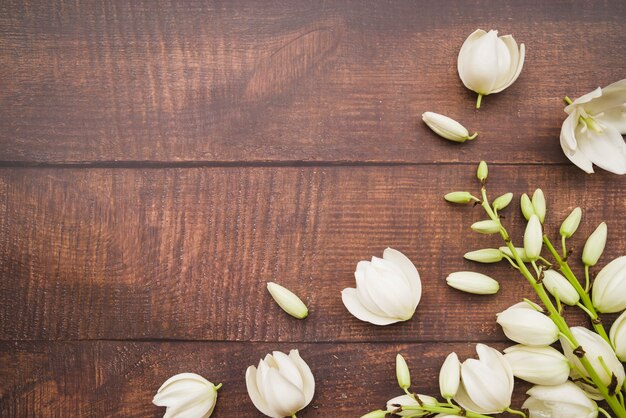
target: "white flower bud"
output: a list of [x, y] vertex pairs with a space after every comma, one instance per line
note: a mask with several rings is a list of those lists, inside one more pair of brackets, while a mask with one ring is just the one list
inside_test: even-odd
[[389, 413], [389, 412], [381, 410], [377, 410], [368, 413], [360, 417], [361, 418], [385, 418]]
[[[411, 396], [407, 395], [403, 395], [390, 399], [387, 403], [387, 408], [388, 414], [398, 409], [399, 406], [418, 406], [421, 404], [432, 406], [436, 406], [438, 403], [436, 399], [432, 397], [425, 395], [418, 394], [417, 396], [420, 401], [419, 403]], [[395, 414], [399, 416], [415, 417], [419, 417], [424, 416], [431, 413], [427, 411], [411, 410], [406, 410]]]
[[396, 375], [398, 383], [401, 389], [405, 390], [409, 388], [411, 384], [411, 380], [410, 371], [407, 364], [405, 360], [401, 354], [397, 354], [396, 359]]
[[494, 210], [498, 211], [503, 209], [507, 207], [511, 202], [514, 194], [509, 192], [498, 197], [493, 201], [493, 206]]
[[[571, 327], [570, 329], [572, 334], [584, 352], [587, 359], [598, 375], [603, 384], [609, 385], [614, 374], [617, 381], [617, 387], [621, 387], [624, 381], [625, 375], [624, 367], [618, 359], [612, 347], [598, 334], [584, 327]], [[568, 341], [561, 338], [561, 344], [564, 354], [572, 364], [575, 370], [579, 371], [585, 377], [589, 377], [588, 373], [576, 355]]]
[[609, 336], [612, 344], [615, 348], [615, 352], [617, 356], [622, 362], [626, 362], [626, 311], [624, 311], [615, 321], [611, 327]]
[[216, 386], [201, 376], [194, 373], [183, 373], [173, 376], [164, 382], [155, 395], [152, 402], [158, 406], [163, 406], [167, 408], [165, 416], [173, 418], [182, 418], [191, 416], [207, 418], [211, 415], [215, 406], [217, 399], [217, 392], [221, 385]]
[[494, 249], [489, 248], [485, 249], [482, 249], [465, 253], [464, 256], [465, 259], [482, 263], [493, 263], [501, 261], [503, 257], [502, 252], [498, 249]]
[[475, 133], [470, 136], [468, 130], [458, 122], [446, 116], [432, 112], [426, 112], [422, 114], [422, 119], [430, 129], [443, 138], [456, 142], [464, 142], [468, 140], [473, 140], [479, 134]]
[[525, 192], [521, 197], [520, 202], [520, 207], [523, 215], [526, 220], [528, 221], [533, 214], [535, 214], [533, 205], [529, 197]]
[[543, 224], [546, 214], [546, 204], [545, 197], [541, 189], [536, 189], [532, 197], [532, 205], [535, 213], [538, 217], [541, 223]]
[[551, 269], [544, 271], [544, 275], [543, 284], [550, 294], [557, 298], [562, 302], [568, 305], [573, 306], [579, 302], [580, 296], [576, 290], [568, 280], [560, 273]]
[[468, 192], [460, 191], [456, 192], [452, 192], [445, 195], [444, 198], [447, 201], [452, 203], [465, 204], [470, 202], [473, 200], [475, 200], [473, 196]]
[[524, 247], [526, 255], [531, 261], [538, 259], [540, 255], [542, 247], [542, 229], [540, 221], [537, 215], [533, 214], [530, 218], [525, 230], [524, 237]]
[[560, 228], [560, 235], [566, 238], [570, 238], [574, 234], [578, 228], [581, 220], [582, 215], [582, 211], [580, 207], [576, 207], [568, 216], [563, 222]]
[[610, 313], [615, 313], [626, 309], [626, 256], [622, 256], [613, 260], [602, 269], [597, 275], [593, 283], [592, 292], [592, 300], [593, 304], [599, 312]]
[[559, 336], [559, 329], [549, 317], [538, 311], [532, 306], [526, 302], [521, 302], [510, 307], [497, 315], [497, 321], [501, 326], [506, 336], [510, 339], [514, 341], [525, 345], [538, 347], [547, 346], [555, 342]]
[[308, 310], [306, 306], [299, 297], [284, 287], [273, 282], [267, 282], [267, 288], [272, 297], [283, 310], [290, 315], [298, 319], [305, 319], [308, 315]]
[[480, 161], [477, 171], [477, 177], [481, 182], [485, 182], [488, 176], [488, 166], [486, 162], [484, 161]]
[[471, 229], [478, 233], [485, 234], [494, 234], [500, 232], [500, 223], [496, 221], [492, 220], [485, 220], [476, 222], [471, 225]]
[[480, 273], [467, 271], [453, 272], [446, 279], [446, 281], [449, 286], [462, 291], [469, 293], [485, 295], [488, 294], [495, 294], [499, 290], [499, 286], [498, 282], [490, 277]]
[[495, 29], [488, 32], [478, 29], [469, 36], [462, 45], [458, 57], [457, 67], [459, 75], [464, 85], [469, 89], [480, 94], [476, 105], [479, 109], [482, 96], [500, 92], [509, 86], [518, 78], [523, 66], [525, 54], [524, 44], [517, 45], [513, 37], [509, 35], [498, 37], [498, 33]]
[[582, 260], [585, 265], [594, 266], [598, 261], [604, 250], [607, 238], [607, 226], [605, 222], [602, 222], [588, 238], [583, 249]]
[[556, 385], [561, 384], [568, 380], [570, 369], [569, 361], [562, 353], [551, 347], [533, 347], [522, 345], [515, 345], [504, 350], [504, 357], [511, 366], [514, 376], [531, 383], [543, 385]]
[[[525, 251], [524, 248], [519, 247], [515, 247], [516, 252], [523, 262], [529, 262], [531, 261], [527, 256]], [[499, 250], [505, 255], [513, 259], [515, 259], [511, 251], [508, 247], [499, 247]]]
[[460, 378], [461, 364], [456, 353], [452, 352], [446, 358], [440, 370], [439, 377], [439, 384], [441, 396], [445, 399], [450, 399], [456, 396], [460, 382]]
[[575, 417], [594, 418], [598, 417], [598, 408], [596, 403], [587, 396], [583, 390], [571, 382], [567, 382], [556, 386], [535, 386], [526, 392], [530, 397], [523, 403], [522, 408], [528, 409], [530, 418], [539, 418], [543, 417], [558, 418], [571, 418]]

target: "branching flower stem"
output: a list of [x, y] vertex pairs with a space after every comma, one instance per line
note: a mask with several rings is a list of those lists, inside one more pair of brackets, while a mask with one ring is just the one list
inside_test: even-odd
[[470, 418], [493, 418], [490, 416], [481, 414], [469, 411], [456, 406], [448, 406], [444, 404], [434, 405], [425, 405], [412, 405], [402, 406], [398, 408], [402, 411], [425, 411], [435, 413], [440, 413], [444, 414], [460, 416], [464, 416]]
[[[489, 217], [494, 221], [498, 222], [500, 226], [500, 234], [510, 251], [518, 265], [520, 272], [527, 280], [540, 299], [547, 311], [549, 317], [554, 323], [562, 334], [576, 347], [580, 346], [565, 320], [551, 300], [542, 284], [537, 281], [519, 255], [506, 229], [502, 225], [499, 217], [494, 212], [489, 203], [485, 186], [481, 188], [482, 201], [481, 205]], [[616, 415], [617, 418], [626, 418], [626, 410], [620, 403], [615, 394], [611, 395], [607, 386], [603, 383], [598, 374], [584, 354], [579, 359], [588, 374], [599, 392]], [[571, 273], [568, 265], [567, 269]], [[544, 236], [544, 244], [546, 239]]]

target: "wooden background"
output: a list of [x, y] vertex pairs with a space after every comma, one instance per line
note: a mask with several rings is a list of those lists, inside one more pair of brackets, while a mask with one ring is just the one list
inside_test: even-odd
[[[217, 417], [260, 417], [245, 393], [244, 370], [269, 351], [298, 348], [316, 376], [316, 398], [298, 417], [357, 417], [397, 395], [393, 357], [401, 351], [413, 369], [414, 391], [436, 396], [438, 368], [450, 350], [469, 357], [478, 341], [504, 349], [508, 344], [493, 315], [530, 293], [529, 287], [507, 266], [478, 266], [461, 259], [465, 251], [497, 244], [497, 239], [473, 235], [468, 225], [482, 217], [480, 209], [452, 207], [440, 198], [449, 190], [476, 189], [475, 164], [483, 158], [490, 163], [490, 193], [529, 192], [542, 186], [549, 200], [548, 230], [555, 233], [561, 220], [577, 204], [584, 208], [584, 222], [573, 242], [578, 255], [585, 237], [604, 219], [611, 233], [603, 263], [626, 252], [625, 178], [602, 172], [588, 176], [565, 160], [558, 142], [564, 95], [576, 96], [626, 77], [626, 3], [622, 1], [305, 1], [1, 1], [0, 9], [0, 417], [157, 417], [165, 411], [150, 404], [157, 387], [172, 374], [190, 371], [224, 384], [215, 413]], [[402, 251], [416, 263], [424, 286], [423, 298], [412, 321], [379, 328], [354, 319], [341, 304], [340, 290], [353, 285], [356, 262], [380, 254], [388, 245]], [[481, 110], [474, 110], [475, 94], [463, 88], [456, 71], [456, 56], [463, 41], [475, 28], [496, 28], [527, 45], [526, 63], [518, 81], [505, 92], [484, 98]], [[445, 112], [481, 134], [476, 141], [459, 146], [436, 137], [420, 122], [422, 111]], [[487, 273], [501, 281], [501, 291], [495, 298], [466, 295], [445, 286], [446, 274], [467, 268]], [[266, 281], [276, 281], [299, 293], [310, 307], [311, 317], [300, 322], [281, 312], [265, 290]], [[520, 224], [517, 200], [505, 213], [507, 223]], [[520, 384], [513, 405], [520, 407], [527, 385]], [[578, 315], [567, 315], [574, 324], [585, 320]], [[523, 229], [513, 226], [518, 243]]]

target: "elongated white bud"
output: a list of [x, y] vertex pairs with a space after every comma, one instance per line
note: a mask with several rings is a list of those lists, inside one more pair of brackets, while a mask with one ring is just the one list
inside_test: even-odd
[[470, 136], [468, 130], [458, 122], [446, 116], [432, 112], [426, 112], [422, 114], [422, 119], [431, 130], [444, 138], [456, 142], [464, 142], [468, 140], [473, 140], [479, 134], [475, 133]]
[[[515, 247], [516, 252], [523, 262], [529, 262], [531, 261], [527, 256], [525, 251], [524, 248], [519, 247]], [[503, 254], [513, 259], [515, 259], [512, 253], [508, 247], [499, 247], [499, 249], [502, 253]]]
[[543, 285], [555, 298], [557, 297], [562, 302], [568, 305], [573, 306], [579, 302], [580, 296], [571, 283], [562, 275], [556, 271], [551, 269], [544, 271]]
[[499, 286], [498, 282], [490, 277], [480, 273], [467, 271], [453, 272], [445, 279], [448, 285], [454, 288], [468, 293], [479, 294], [495, 294], [499, 290]]
[[582, 211], [580, 207], [576, 207], [568, 216], [563, 222], [560, 228], [560, 234], [566, 238], [570, 238], [574, 234], [578, 228], [581, 220], [582, 215]]
[[607, 226], [605, 222], [602, 222], [588, 238], [583, 249], [582, 260], [585, 265], [594, 266], [598, 261], [604, 250], [607, 238]]
[[456, 353], [452, 351], [446, 358], [440, 370], [439, 379], [440, 393], [444, 399], [450, 399], [456, 396], [459, 387], [460, 381], [461, 364]]
[[397, 354], [396, 359], [396, 375], [398, 383], [401, 389], [406, 390], [411, 386], [411, 382], [410, 371], [407, 364], [405, 360], [401, 354]]
[[471, 229], [478, 233], [485, 234], [494, 234], [499, 232], [500, 228], [500, 223], [496, 221], [492, 220], [484, 220], [476, 222], [471, 225]]
[[493, 201], [493, 208], [496, 210], [501, 210], [507, 207], [511, 202], [514, 194], [509, 192], [498, 197]]
[[272, 297], [283, 310], [290, 315], [298, 319], [305, 319], [308, 315], [308, 310], [306, 306], [299, 297], [289, 290], [284, 287], [273, 282], [267, 282], [267, 288]]
[[527, 256], [531, 261], [538, 260], [542, 247], [542, 229], [540, 221], [537, 215], [533, 214], [530, 218], [525, 231], [524, 238], [524, 248]]
[[527, 222], [534, 213], [535, 215], [534, 208], [530, 199], [526, 193], [525, 193], [521, 196], [520, 203], [520, 207], [523, 215]]
[[542, 190], [538, 188], [533, 194], [531, 202], [535, 213], [538, 217], [541, 223], [543, 224], [546, 214], [546, 203], [544, 194]]
[[477, 171], [477, 177], [481, 182], [485, 182], [488, 176], [488, 166], [486, 162], [484, 161], [480, 161]]
[[445, 195], [444, 198], [447, 201], [452, 203], [465, 204], [470, 202], [476, 199], [470, 194], [472, 193], [461, 191], [457, 191], [459, 192], [452, 192]]
[[465, 253], [464, 256], [465, 259], [482, 263], [493, 263], [501, 261], [503, 257], [499, 249], [494, 249], [488, 248], [486, 249], [482, 249]]

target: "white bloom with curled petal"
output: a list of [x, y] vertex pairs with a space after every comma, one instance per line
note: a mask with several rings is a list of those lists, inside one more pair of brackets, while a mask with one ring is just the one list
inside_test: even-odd
[[536, 309], [536, 306], [532, 305], [527, 302], [520, 302], [497, 314], [497, 322], [502, 328], [506, 336], [513, 341], [526, 345], [536, 347], [547, 346], [555, 342], [559, 337], [559, 329], [549, 317]]
[[383, 258], [372, 257], [371, 261], [359, 261], [355, 272], [356, 288], [347, 288], [342, 291], [342, 301], [350, 313], [360, 320], [377, 325], [386, 325], [411, 319], [421, 298], [422, 288], [420, 277], [416, 268], [406, 256], [397, 250], [387, 248], [383, 254]]
[[479, 93], [477, 105], [479, 109], [482, 96], [500, 92], [510, 86], [518, 77], [523, 67], [525, 55], [525, 47], [523, 43], [518, 46], [512, 35], [498, 37], [498, 31], [492, 29], [488, 32], [478, 29], [469, 36], [462, 45], [458, 57], [457, 67], [459, 75], [464, 85], [469, 89]]
[[561, 127], [560, 140], [561, 146], [566, 156], [577, 166], [588, 173], [594, 173], [593, 164], [603, 169], [618, 174], [626, 174], [626, 144], [622, 136], [626, 133], [626, 78], [603, 88], [599, 88], [575, 100], [564, 109], [568, 116]]
[[250, 366], [246, 371], [246, 384], [248, 393], [256, 408], [265, 415], [274, 418], [290, 417], [308, 405], [312, 400], [315, 389], [315, 383], [313, 375], [309, 367], [299, 354], [298, 350], [291, 350], [288, 355], [278, 351], [266, 355], [264, 359], [259, 361], [258, 367]]
[[484, 344], [477, 344], [476, 349], [479, 359], [466, 359], [461, 366], [461, 383], [454, 399], [459, 405], [468, 410], [483, 414], [499, 413], [510, 407], [514, 383], [514, 377], [511, 367], [500, 352]]
[[216, 386], [201, 376], [193, 373], [183, 373], [173, 376], [164, 382], [155, 395], [152, 402], [158, 406], [163, 406], [167, 408], [163, 418], [184, 418], [189, 417], [208, 418], [212, 413], [217, 400], [217, 391], [221, 385]]

